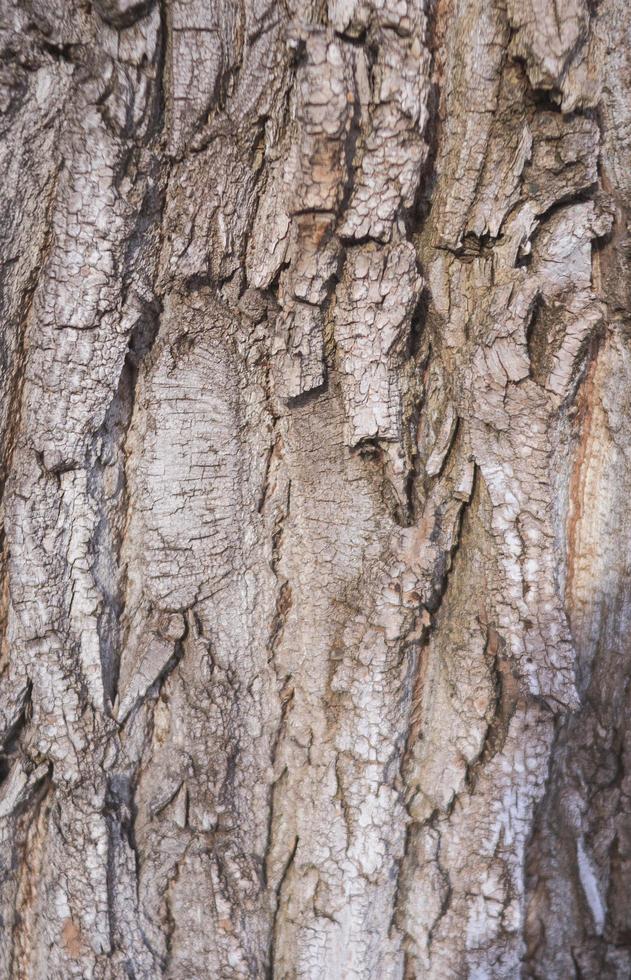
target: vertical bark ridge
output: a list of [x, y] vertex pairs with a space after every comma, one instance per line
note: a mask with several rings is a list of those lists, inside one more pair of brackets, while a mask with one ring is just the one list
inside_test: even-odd
[[362, 0], [299, 3], [114, 0], [57, 6], [3, 0], [2, 13], [6, 255], [1, 269], [4, 517], [1, 675], [0, 898], [2, 977], [398, 977], [627, 976], [629, 962], [626, 743], [628, 320], [628, 44], [629, 20], [621, 0], [586, 1]]

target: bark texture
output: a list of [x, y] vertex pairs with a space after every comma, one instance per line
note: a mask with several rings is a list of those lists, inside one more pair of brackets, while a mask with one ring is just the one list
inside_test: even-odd
[[260, 978], [367, 980], [631, 977], [631, 247], [631, 7], [617, 0], [0, 0], [0, 141], [2, 196], [0, 467], [3, 523], [0, 673], [0, 977], [6, 980]]

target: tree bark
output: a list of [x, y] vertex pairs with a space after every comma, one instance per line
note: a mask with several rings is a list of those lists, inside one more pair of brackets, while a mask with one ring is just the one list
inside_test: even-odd
[[631, 516], [631, 247], [631, 10], [626, 0], [84, 0], [1, 0], [2, 58], [1, 474], [3, 490], [0, 820], [0, 978], [327, 978], [628, 978], [631, 974]]

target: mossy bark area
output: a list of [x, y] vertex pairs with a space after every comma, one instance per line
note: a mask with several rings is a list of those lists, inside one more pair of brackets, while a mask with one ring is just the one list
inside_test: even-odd
[[2, 200], [0, 465], [3, 491], [0, 726], [0, 978], [30, 980], [306, 978], [316, 980], [628, 978], [631, 974], [631, 579], [631, 248], [631, 10], [625, 0], [288, 0], [4, 1], [0, 3]]

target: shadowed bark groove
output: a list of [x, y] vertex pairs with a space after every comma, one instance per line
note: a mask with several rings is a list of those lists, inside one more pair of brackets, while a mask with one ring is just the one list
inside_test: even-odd
[[0, 384], [2, 514], [0, 699], [0, 979], [257, 978], [290, 980], [627, 977], [631, 974], [631, 862], [629, 705], [631, 417], [631, 17], [625, 0], [286, 0], [99, 0], [95, 3], [0, 0], [2, 218]]

